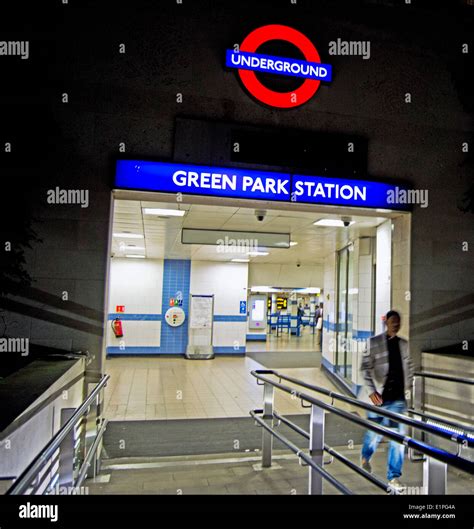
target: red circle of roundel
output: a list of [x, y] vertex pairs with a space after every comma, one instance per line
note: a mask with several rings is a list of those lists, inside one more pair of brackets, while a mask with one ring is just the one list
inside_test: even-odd
[[[238, 73], [244, 85], [250, 93], [260, 101], [270, 106], [285, 108], [290, 108], [299, 106], [305, 103], [315, 94], [319, 87], [320, 80], [306, 79], [300, 87], [296, 90], [282, 93], [271, 90], [265, 87], [257, 78], [255, 72], [248, 70], [239, 69]], [[283, 25], [268, 25], [259, 28], [253, 31], [245, 38], [240, 47], [240, 51], [255, 53], [259, 46], [271, 40], [281, 40], [286, 41], [296, 46], [303, 54], [306, 61], [320, 63], [320, 57], [316, 49], [309, 39], [297, 30]], [[292, 101], [292, 95], [296, 101]]]

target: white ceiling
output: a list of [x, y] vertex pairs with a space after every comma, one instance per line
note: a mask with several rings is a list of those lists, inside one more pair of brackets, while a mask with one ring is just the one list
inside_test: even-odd
[[[250, 263], [259, 263], [288, 264], [298, 262], [302, 264], [320, 264], [328, 254], [345, 245], [351, 240], [360, 236], [374, 235], [374, 228], [387, 218], [381, 217], [351, 216], [355, 223], [348, 228], [333, 228], [314, 226], [313, 223], [320, 218], [333, 218], [340, 219], [340, 215], [322, 213], [267, 209], [266, 218], [261, 222], [257, 221], [253, 209], [237, 207], [195, 204], [183, 204], [116, 199], [114, 205], [113, 233], [130, 232], [144, 235], [144, 239], [125, 239], [113, 237], [112, 252], [113, 256], [123, 256], [127, 254], [145, 254], [147, 258], [191, 259], [196, 260], [229, 261], [233, 258], [245, 256], [219, 252], [216, 246], [202, 245], [181, 245], [181, 231], [182, 227], [191, 228], [237, 230], [245, 231], [290, 233], [292, 241], [299, 243], [288, 249], [268, 249], [269, 256], [250, 257]], [[187, 213], [182, 217], [174, 217], [162, 218], [142, 213], [145, 207], [172, 209], [183, 209]], [[133, 249], [124, 245], [144, 246], [146, 250]]]

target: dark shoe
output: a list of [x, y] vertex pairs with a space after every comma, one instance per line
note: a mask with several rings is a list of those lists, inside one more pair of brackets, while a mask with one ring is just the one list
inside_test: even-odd
[[369, 461], [364, 458], [361, 458], [361, 465], [363, 469], [367, 472], [371, 474], [372, 472], [372, 467]]

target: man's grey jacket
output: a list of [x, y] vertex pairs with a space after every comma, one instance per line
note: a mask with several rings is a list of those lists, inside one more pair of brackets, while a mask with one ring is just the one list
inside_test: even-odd
[[[361, 370], [364, 381], [364, 385], [359, 395], [359, 399], [372, 404], [369, 395], [376, 391], [382, 395], [389, 369], [389, 355], [386, 332], [370, 338], [367, 343], [367, 348], [364, 353], [361, 365]], [[404, 386], [406, 398], [411, 391], [414, 369], [410, 356], [408, 342], [404, 338], [399, 338], [399, 346], [404, 376]]]

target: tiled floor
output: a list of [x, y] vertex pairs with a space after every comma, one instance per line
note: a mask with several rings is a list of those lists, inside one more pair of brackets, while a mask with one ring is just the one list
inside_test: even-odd
[[246, 351], [320, 351], [320, 338], [317, 330], [314, 335], [312, 333], [312, 329], [308, 327], [303, 328], [301, 337], [294, 336], [290, 336], [285, 332], [276, 337], [276, 331], [272, 331], [272, 334], [267, 335], [267, 339], [266, 342], [250, 341], [246, 343]]
[[[169, 458], [104, 461], [102, 474], [97, 481], [90, 479], [85, 482], [90, 494], [271, 494], [308, 494], [308, 467], [299, 465], [297, 457], [284, 452], [275, 452], [272, 467], [263, 469], [259, 465], [262, 457], [257, 453], [243, 454], [237, 457], [234, 453], [209, 456], [179, 457]], [[384, 490], [379, 489], [336, 460], [329, 464], [329, 458], [325, 455], [325, 469], [344, 485], [357, 494], [387, 494]], [[402, 482], [408, 487], [405, 494], [423, 494], [422, 483], [423, 465], [405, 460]], [[448, 469], [448, 494], [472, 494], [473, 486], [473, 476]], [[387, 446], [381, 446], [372, 459], [374, 473], [384, 481], [386, 470]], [[342, 454], [353, 462], [359, 464], [360, 446], [355, 445], [352, 450], [344, 449], [339, 450]], [[335, 488], [325, 481], [323, 487], [324, 494], [338, 494]]]
[[[249, 372], [253, 369], [262, 369], [261, 365], [247, 357], [217, 357], [212, 360], [187, 360], [181, 357], [112, 357], [107, 360], [106, 372], [112, 376], [105, 392], [105, 416], [111, 420], [130, 420], [233, 417], [248, 416], [250, 409], [262, 408], [262, 387], [257, 385], [256, 380]], [[311, 383], [335, 390], [335, 388], [319, 368], [281, 369], [281, 371]], [[309, 412], [301, 407], [300, 400], [276, 390], [275, 397], [275, 408], [285, 414]]]

